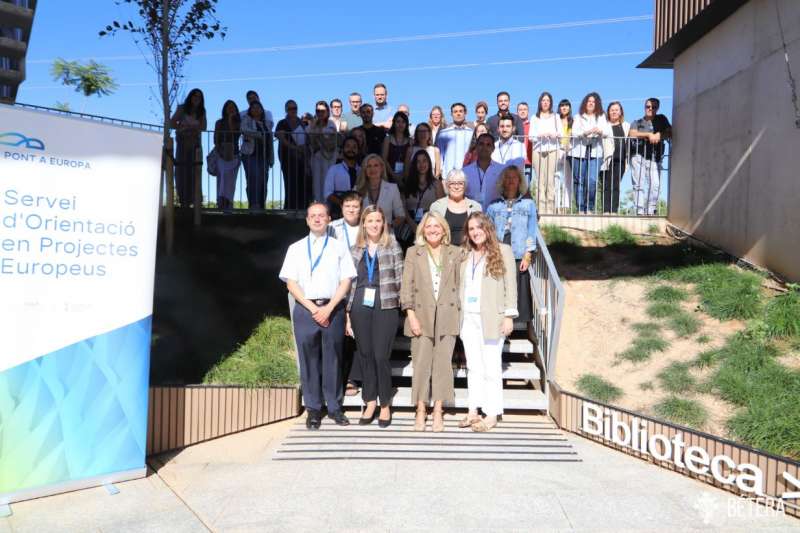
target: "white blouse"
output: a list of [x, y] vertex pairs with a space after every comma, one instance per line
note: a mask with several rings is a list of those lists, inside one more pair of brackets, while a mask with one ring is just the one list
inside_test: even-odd
[[433, 287], [434, 299], [438, 300], [440, 284], [441, 280], [441, 271], [439, 267], [437, 267], [430, 253], [427, 254], [427, 255], [431, 278]]

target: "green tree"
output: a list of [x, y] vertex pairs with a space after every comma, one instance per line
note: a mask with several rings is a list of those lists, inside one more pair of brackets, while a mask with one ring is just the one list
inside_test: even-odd
[[54, 80], [59, 81], [65, 86], [74, 87], [75, 91], [81, 93], [88, 98], [94, 95], [99, 97], [111, 95], [118, 87], [111, 74], [110, 69], [106, 66], [93, 61], [83, 64], [78, 61], [68, 61], [62, 58], [58, 58], [53, 62], [50, 73]]
[[121, 22], [116, 20], [99, 32], [100, 36], [112, 36], [120, 31], [129, 33], [142, 51], [146, 61], [156, 74], [163, 114], [163, 136], [164, 156], [162, 160], [162, 183], [167, 192], [165, 207], [165, 237], [167, 252], [171, 253], [174, 230], [174, 191], [172, 183], [166, 183], [167, 149], [170, 136], [170, 120], [172, 108], [176, 101], [183, 77], [183, 69], [195, 46], [200, 40], [210, 40], [218, 36], [224, 39], [226, 30], [216, 16], [217, 0], [114, 0], [117, 5], [129, 4], [135, 8], [138, 16], [136, 21]]

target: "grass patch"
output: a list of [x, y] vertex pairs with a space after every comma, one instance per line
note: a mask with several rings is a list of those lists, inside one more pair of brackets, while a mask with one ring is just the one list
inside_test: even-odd
[[765, 310], [765, 321], [768, 333], [772, 337], [796, 337], [800, 336], [800, 292], [796, 291], [792, 291], [773, 298], [767, 304]]
[[554, 224], [547, 224], [539, 227], [545, 241], [548, 245], [563, 244], [575, 246], [581, 246], [580, 238], [576, 236], [564, 229]]
[[790, 383], [788, 387], [783, 387], [770, 391], [763, 389], [748, 402], [747, 409], [738, 411], [727, 423], [728, 429], [734, 437], [752, 446], [777, 454], [792, 457], [796, 459], [800, 458], [800, 416], [797, 416], [797, 407], [800, 396], [800, 375], [796, 372], [789, 375]]
[[699, 369], [703, 369], [712, 367], [716, 364], [719, 358], [720, 350], [707, 350], [699, 354], [692, 363], [692, 367], [693, 366]]
[[650, 391], [654, 390], [654, 386], [652, 382], [653, 381], [648, 381], [639, 384], [639, 389], [643, 391]]
[[664, 351], [668, 348], [669, 343], [658, 335], [642, 335], [634, 340], [631, 347], [616, 355], [620, 359], [636, 363], [646, 361], [655, 353]]
[[638, 244], [635, 236], [627, 230], [616, 224], [612, 224], [597, 233], [598, 238], [604, 242], [607, 246], [629, 246]]
[[685, 338], [692, 336], [699, 331], [701, 327], [701, 323], [699, 319], [690, 313], [683, 312], [669, 318], [668, 322], [668, 326], [678, 337]]
[[702, 334], [697, 337], [695, 341], [698, 344], [702, 345], [709, 344], [712, 340], [710, 336], [706, 334]]
[[754, 273], [741, 271], [723, 263], [713, 263], [666, 270], [659, 274], [662, 279], [695, 284], [704, 311], [713, 317], [721, 320], [738, 319], [749, 319], [755, 317], [761, 309], [761, 294], [760, 290], [761, 278]]
[[646, 313], [650, 318], [659, 319], [673, 317], [680, 315], [683, 311], [680, 306], [674, 303], [657, 302], [647, 306]]
[[689, 364], [680, 362], [673, 362], [662, 370], [657, 376], [662, 389], [671, 393], [677, 394], [682, 393], [692, 392], [696, 382], [694, 378], [689, 372]]
[[612, 402], [620, 398], [623, 393], [621, 389], [599, 376], [594, 374], [582, 374], [576, 383], [577, 388], [586, 396], [590, 398], [601, 402], [608, 403]]
[[688, 294], [685, 290], [665, 285], [660, 285], [647, 290], [647, 299], [652, 302], [669, 303], [678, 303], [684, 301], [688, 298]]
[[653, 322], [648, 322], [644, 323], [635, 323], [631, 325], [631, 329], [635, 332], [642, 336], [653, 336], [658, 334], [661, 329], [661, 325], [657, 323]]
[[679, 424], [695, 428], [702, 428], [708, 419], [708, 414], [705, 408], [695, 400], [685, 399], [672, 396], [655, 405], [654, 410], [657, 416]]
[[660, 233], [659, 226], [655, 224], [650, 224], [648, 227], [648, 234], [655, 235]]
[[290, 321], [282, 317], [267, 317], [257, 327], [249, 338], [231, 354], [211, 368], [203, 379], [204, 383], [215, 384], [260, 386], [289, 385], [297, 384], [299, 379], [294, 356], [294, 347], [293, 334]]

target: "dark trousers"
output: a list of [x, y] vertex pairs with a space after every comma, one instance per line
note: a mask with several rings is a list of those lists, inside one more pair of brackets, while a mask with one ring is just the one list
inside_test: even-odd
[[[243, 155], [242, 160], [246, 178], [246, 190], [248, 201], [248, 207], [251, 209], [265, 209], [267, 177], [266, 164], [263, 154], [257, 151], [250, 155]], [[257, 144], [256, 150], [261, 149]]]
[[303, 399], [307, 409], [319, 411], [326, 405], [329, 414], [341, 411], [342, 395], [341, 379], [342, 374], [341, 365], [345, 324], [346, 320], [343, 305], [338, 306], [330, 316], [330, 323], [328, 327], [323, 327], [316, 323], [308, 310], [298, 303], [294, 308], [293, 315], [294, 332], [297, 345]]
[[281, 157], [280, 161], [284, 185], [284, 209], [305, 209], [309, 203], [311, 190], [310, 183], [306, 183], [309, 178], [306, 174], [306, 162], [304, 156], [295, 152], [289, 152]]
[[397, 332], [399, 318], [398, 309], [380, 310], [380, 301], [375, 301], [375, 308], [369, 308], [362, 305], [363, 297], [363, 289], [357, 289], [350, 314], [351, 322], [357, 346], [356, 356], [360, 362], [362, 376], [362, 398], [365, 402], [374, 401], [379, 398], [381, 406], [389, 406], [392, 398], [392, 381], [390, 357], [392, 350], [392, 345]]
[[603, 213], [617, 213], [619, 209], [620, 193], [620, 186], [621, 178], [625, 172], [626, 168], [626, 164], [624, 160], [618, 160], [612, 159], [607, 170], [601, 171], [600, 177], [603, 199]]
[[350, 337], [345, 337], [344, 343], [343, 360], [343, 375], [347, 377], [347, 381], [354, 382], [361, 382], [362, 378], [361, 363], [357, 354], [356, 341]]
[[178, 137], [175, 161], [175, 188], [180, 206], [184, 208], [188, 207], [194, 203], [195, 187], [194, 172], [200, 173], [202, 166], [202, 161], [199, 146], [199, 139], [196, 141], [186, 141]]

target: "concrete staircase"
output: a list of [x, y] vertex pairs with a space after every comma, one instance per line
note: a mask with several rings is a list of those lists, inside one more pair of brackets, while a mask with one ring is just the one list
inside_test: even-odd
[[[547, 399], [542, 388], [540, 367], [536, 364], [534, 354], [536, 346], [529, 340], [527, 323], [516, 322], [514, 331], [504, 346], [503, 357], [504, 410], [547, 410]], [[413, 372], [410, 351], [410, 340], [399, 332], [394, 342], [391, 362], [395, 395], [393, 401], [393, 407], [414, 407], [411, 402], [411, 379]], [[454, 367], [455, 391], [455, 408], [467, 408], [467, 373], [462, 356], [462, 364]], [[343, 405], [347, 408], [360, 408], [363, 404], [360, 394], [352, 396], [345, 396]]]

